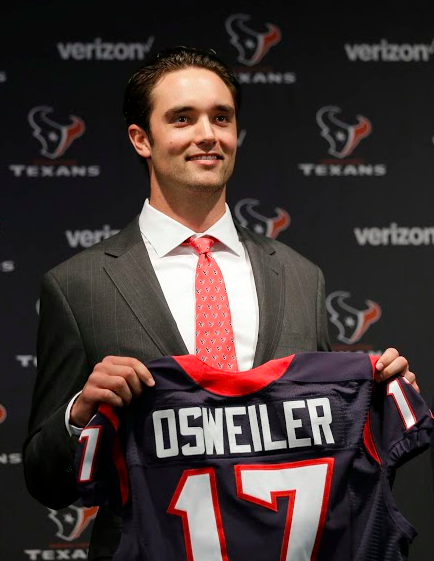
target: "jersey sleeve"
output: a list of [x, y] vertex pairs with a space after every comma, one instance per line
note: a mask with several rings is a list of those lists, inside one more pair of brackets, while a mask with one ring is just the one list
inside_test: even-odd
[[83, 429], [79, 439], [75, 457], [75, 471], [77, 488], [81, 499], [85, 506], [106, 506], [115, 513], [119, 515], [129, 498], [129, 485], [125, 460], [119, 435], [119, 418], [112, 407], [105, 405], [101, 405], [97, 413]]
[[426, 450], [430, 444], [430, 440], [434, 427], [434, 417], [424, 400], [420, 395], [404, 377], [399, 376], [382, 383], [374, 383], [370, 410], [365, 428], [365, 443], [371, 456], [381, 465], [390, 469], [395, 469], [415, 456]]

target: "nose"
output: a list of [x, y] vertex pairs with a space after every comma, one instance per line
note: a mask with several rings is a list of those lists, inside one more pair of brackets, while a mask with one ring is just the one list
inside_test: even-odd
[[203, 118], [199, 119], [197, 123], [196, 133], [196, 137], [195, 144], [200, 145], [214, 146], [217, 141], [215, 131], [213, 126], [208, 117], [204, 116]]

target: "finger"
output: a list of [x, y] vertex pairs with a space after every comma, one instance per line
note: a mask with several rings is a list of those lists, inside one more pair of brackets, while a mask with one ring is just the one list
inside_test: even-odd
[[[123, 405], [129, 404], [132, 398], [132, 392], [126, 380], [123, 376], [95, 373], [93, 380], [93, 384], [98, 393], [109, 391], [118, 396], [121, 400]], [[104, 402], [106, 402], [107, 394], [104, 393], [105, 398]]]
[[106, 359], [113, 364], [129, 366], [133, 368], [140, 380], [148, 386], [151, 387], [155, 385], [155, 382], [150, 372], [144, 365], [144, 364], [137, 359], [131, 357], [127, 357], [107, 356], [103, 361], [103, 363]]
[[114, 376], [119, 376], [123, 377], [126, 381], [133, 395], [137, 397], [141, 395], [143, 386], [135, 370], [131, 366], [123, 365], [125, 364], [119, 365], [111, 363], [104, 365], [103, 370], [106, 374]]
[[414, 388], [416, 392], [420, 394], [420, 389], [417, 383], [415, 382], [417, 381], [414, 382], [411, 384], [413, 388]]
[[95, 400], [98, 404], [105, 403], [113, 406], [114, 407], [123, 407], [124, 403], [123, 399], [116, 393], [109, 389], [99, 388], [95, 388]]
[[414, 373], [407, 369], [407, 370], [404, 375], [404, 376], [409, 383], [412, 384], [416, 381], [416, 377]]
[[139, 360], [135, 359], [131, 359], [132, 363], [131, 365], [134, 369], [141, 381], [147, 385], [147, 386], [151, 387], [155, 385], [155, 381], [151, 373]]
[[387, 366], [383, 368], [380, 372], [376, 372], [376, 377], [378, 381], [383, 381], [393, 376], [398, 374], [405, 375], [408, 370], [408, 362], [406, 358], [401, 356], [399, 356], [394, 360]]
[[377, 371], [381, 371], [386, 367], [394, 360], [398, 357], [399, 357], [399, 352], [394, 348], [388, 348], [381, 356], [378, 360], [376, 366]]
[[125, 379], [133, 395], [137, 398], [142, 392], [142, 384], [134, 369], [129, 366], [113, 364], [112, 362], [103, 360], [102, 362], [95, 365], [94, 370], [89, 379], [91, 381], [93, 380], [95, 375], [100, 375], [121, 376]]
[[406, 380], [410, 383], [415, 390], [416, 392], [420, 394], [420, 389], [416, 381], [416, 375], [412, 372], [408, 370], [405, 374], [404, 376]]

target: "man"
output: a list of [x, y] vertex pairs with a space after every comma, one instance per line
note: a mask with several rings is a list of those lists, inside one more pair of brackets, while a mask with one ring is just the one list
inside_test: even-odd
[[[145, 365], [147, 361], [163, 355], [195, 354], [195, 276], [198, 254], [185, 240], [197, 239], [199, 233], [213, 238], [215, 242], [212, 252], [224, 278], [229, 299], [238, 370], [246, 370], [272, 359], [303, 351], [329, 350], [322, 273], [317, 267], [282, 243], [257, 236], [234, 224], [225, 201], [227, 183], [233, 170], [237, 145], [237, 119], [240, 103], [239, 85], [231, 71], [211, 52], [176, 47], [151, 59], [130, 79], [125, 92], [124, 111], [130, 140], [138, 155], [147, 162], [150, 182], [150, 199], [146, 200], [140, 216], [118, 234], [60, 264], [45, 275], [42, 288], [38, 337], [38, 372], [29, 424], [29, 434], [24, 445], [24, 466], [27, 484], [32, 496], [51, 508], [63, 508], [78, 499], [71, 462], [78, 435], [102, 402], [121, 407], [155, 383]], [[110, 558], [118, 543], [120, 529], [118, 520], [101, 507], [93, 531], [89, 559]], [[407, 362], [395, 349], [388, 349], [378, 362], [378, 380], [400, 373], [415, 383]]]

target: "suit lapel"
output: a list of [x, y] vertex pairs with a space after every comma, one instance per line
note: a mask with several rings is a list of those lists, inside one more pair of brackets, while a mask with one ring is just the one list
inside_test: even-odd
[[257, 366], [273, 358], [277, 345], [282, 326], [284, 305], [284, 287], [285, 277], [283, 273], [282, 266], [273, 256], [275, 252], [270, 243], [253, 235], [248, 231], [237, 226], [241, 241], [244, 243], [249, 255], [254, 277], [258, 301], [259, 313], [259, 323], [258, 338], [253, 367]]
[[[110, 257], [105, 266], [106, 271], [151, 339], [164, 355], [176, 355], [189, 354], [166, 301], [151, 263], [138, 226], [137, 218], [118, 234], [109, 240], [105, 252]], [[247, 230], [236, 225], [241, 239], [247, 250], [253, 271], [259, 307], [259, 332], [253, 367], [273, 359], [282, 325], [284, 305], [284, 287], [285, 277], [280, 263], [273, 258], [274, 250], [267, 240], [253, 235]]]
[[112, 280], [149, 336], [163, 355], [176, 355], [189, 354], [187, 349], [165, 299], [138, 227], [137, 219], [113, 238], [113, 242], [106, 250], [106, 254], [116, 258], [108, 260], [105, 269]]

